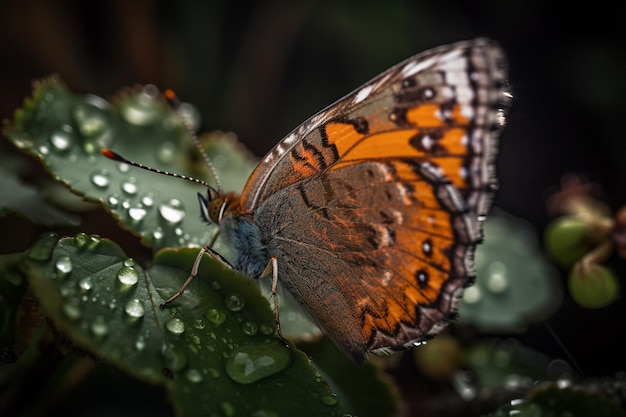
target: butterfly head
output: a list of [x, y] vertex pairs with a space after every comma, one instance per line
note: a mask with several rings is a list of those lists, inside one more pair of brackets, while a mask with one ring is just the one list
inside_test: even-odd
[[230, 212], [236, 207], [238, 200], [236, 196], [232, 193], [223, 193], [211, 187], [208, 187], [207, 196], [198, 193], [198, 198], [200, 205], [202, 219], [203, 218], [207, 223], [220, 225], [225, 215]]

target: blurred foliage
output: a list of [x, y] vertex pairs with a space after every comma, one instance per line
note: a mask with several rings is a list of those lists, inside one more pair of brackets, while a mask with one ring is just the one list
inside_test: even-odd
[[[621, 4], [565, 9], [557, 4], [491, 1], [438, 3], [393, 1], [383, 4], [375, 2], [251, 2], [244, 7], [239, 2], [63, 2], [30, 0], [0, 5], [0, 45], [3, 51], [1, 110], [6, 118], [20, 102], [31, 79], [57, 71], [75, 90], [107, 94], [122, 85], [151, 84], [172, 88], [195, 104], [203, 117], [202, 127], [232, 129], [259, 157], [296, 124], [377, 73], [408, 56], [437, 44], [488, 34], [502, 43], [510, 57], [515, 103], [501, 146], [498, 169], [501, 184], [497, 202], [542, 230], [546, 222], [545, 193], [567, 169], [589, 173], [606, 187], [610, 205], [617, 208], [624, 200], [626, 143], [621, 138], [626, 84], [622, 75], [625, 55]], [[41, 197], [50, 188], [46, 173], [17, 157], [12, 147], [0, 142], [2, 248], [0, 285], [2, 320], [2, 358], [20, 360], [0, 368], [2, 400], [9, 399], [35, 415], [47, 415], [55, 409], [117, 414], [122, 410], [139, 415], [171, 415], [164, 388], [141, 383], [91, 357], [49, 331], [36, 298], [29, 290], [21, 259], [40, 233], [54, 229], [63, 236], [98, 233], [111, 238], [142, 268], [149, 268], [158, 245], [146, 228], [142, 237], [151, 247], [147, 250], [109, 218], [112, 213], [133, 234], [142, 229], [130, 221], [130, 207], [108, 205], [107, 211], [64, 201], [67, 194], [56, 190]], [[482, 390], [465, 357], [476, 346], [482, 346], [485, 359], [508, 356], [476, 341], [485, 339], [472, 325], [454, 326], [438, 348], [438, 337], [419, 350], [453, 364], [442, 376], [425, 377], [419, 360], [414, 364], [405, 354], [374, 362], [396, 389], [400, 415], [481, 415], [528, 393], [515, 387], [515, 374], [499, 389]], [[610, 375], [624, 366], [623, 343], [614, 335], [622, 330], [623, 303], [614, 301], [603, 309], [577, 309], [565, 293], [564, 306], [551, 321], [584, 368]], [[158, 160], [157, 147], [143, 144], [125, 155], [164, 169], [206, 178], [190, 155], [185, 139], [173, 137], [180, 160], [173, 163]], [[194, 192], [174, 197], [184, 205], [186, 231], [178, 239], [204, 239], [205, 225], [196, 230], [192, 217], [197, 217]], [[555, 357], [564, 354], [532, 325], [537, 317], [522, 321], [530, 332], [515, 336]], [[115, 162], [97, 160], [113, 177], [108, 189], [92, 195], [106, 205], [114, 189], [124, 202], [122, 183], [126, 177]], [[165, 178], [141, 177], [139, 194], [129, 199], [145, 206], [143, 191]], [[596, 391], [619, 393], [623, 379], [616, 378]], [[237, 153], [225, 140], [226, 154], [253, 163], [247, 152]], [[40, 142], [50, 150], [63, 142], [63, 135]], [[601, 264], [620, 277], [620, 265], [611, 259]], [[155, 225], [159, 220], [154, 204], [144, 218]], [[327, 378], [343, 404], [359, 401], [357, 395], [348, 400]], [[82, 193], [94, 192], [86, 174]], [[173, 181], [171, 192], [182, 191], [187, 185]], [[377, 397], [368, 387], [363, 405]], [[307, 329], [307, 338], [319, 337], [314, 327]], [[242, 175], [222, 175], [240, 182], [246, 178]], [[226, 415], [232, 409], [225, 404], [219, 412]], [[15, 334], [16, 326], [31, 331]], [[173, 246], [181, 242], [168, 234]], [[87, 163], [88, 173], [97, 168]]]

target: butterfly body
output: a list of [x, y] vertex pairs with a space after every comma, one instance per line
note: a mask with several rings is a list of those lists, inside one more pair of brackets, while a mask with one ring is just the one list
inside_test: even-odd
[[360, 362], [368, 352], [380, 353], [409, 348], [439, 332], [456, 315], [456, 306], [465, 286], [473, 282], [473, 253], [482, 236], [480, 223], [489, 208], [496, 185], [494, 170], [497, 136], [501, 128], [506, 96], [503, 52], [490, 40], [480, 39], [434, 48], [398, 64], [303, 123], [274, 147], [252, 174], [239, 198], [218, 194], [199, 198], [204, 215], [219, 224], [236, 254], [235, 268], [254, 278], [262, 276], [274, 258], [279, 282], [310, 314], [339, 347]]

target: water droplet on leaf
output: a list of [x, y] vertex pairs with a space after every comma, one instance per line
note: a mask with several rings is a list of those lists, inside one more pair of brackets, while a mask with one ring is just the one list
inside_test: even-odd
[[67, 317], [72, 320], [78, 320], [81, 316], [81, 311], [78, 305], [72, 302], [65, 302], [62, 307], [62, 311], [66, 317]]
[[234, 312], [239, 311], [243, 309], [245, 305], [245, 300], [242, 296], [237, 293], [230, 293], [226, 298], [224, 302], [226, 306], [229, 310]]
[[207, 311], [205, 315], [210, 322], [216, 325], [220, 325], [221, 324], [226, 320], [226, 316], [225, 312], [214, 308], [212, 308]]
[[153, 85], [146, 85], [139, 93], [127, 99], [123, 104], [121, 110], [122, 115], [127, 122], [134, 125], [143, 126], [149, 125], [155, 123], [161, 116], [160, 112], [161, 108], [160, 103], [157, 99], [158, 95], [158, 89]]
[[109, 112], [110, 107], [108, 102], [97, 96], [91, 95], [87, 95], [75, 105], [72, 111], [73, 117], [79, 132], [83, 138], [83, 150], [89, 154], [93, 154], [103, 148], [109, 147], [113, 138], [112, 129]]
[[110, 182], [110, 175], [108, 170], [104, 169], [99, 170], [92, 173], [90, 178], [93, 185], [100, 189], [105, 189], [109, 186]]
[[145, 207], [152, 207], [154, 204], [154, 198], [152, 194], [146, 194], [146, 195], [142, 197], [141, 202]]
[[137, 207], [132, 207], [128, 209], [128, 214], [129, 218], [132, 222], [136, 224], [140, 222], [145, 218], [147, 214], [147, 210], [141, 206], [135, 206]]
[[181, 201], [177, 199], [170, 199], [170, 200], [160, 205], [158, 210], [162, 218], [166, 221], [172, 224], [177, 224], [181, 222], [184, 218], [186, 214], [183, 205]]
[[74, 131], [71, 126], [66, 124], [59, 129], [55, 130], [50, 136], [49, 140], [52, 147], [55, 151], [59, 153], [63, 153], [69, 150], [74, 144], [75, 140]]
[[289, 350], [280, 344], [273, 344], [259, 345], [255, 344], [240, 347], [234, 350], [227, 359], [225, 366], [226, 371], [229, 377], [236, 382], [243, 384], [249, 384], [280, 372], [287, 367], [291, 359], [291, 355]]
[[84, 277], [86, 278], [82, 278], [78, 283], [79, 288], [84, 292], [86, 292], [90, 291], [93, 287], [93, 285], [90, 278], [88, 277]]
[[196, 369], [189, 369], [185, 374], [187, 380], [193, 383], [198, 383], [202, 382], [203, 378], [203, 376], [201, 372]]
[[131, 299], [125, 304], [124, 310], [128, 317], [134, 320], [143, 317], [145, 313], [145, 309], [143, 304], [144, 303], [137, 299]]
[[99, 338], [101, 338], [107, 335], [109, 330], [107, 325], [103, 317], [99, 316], [94, 319], [90, 326], [90, 329], [93, 335]]
[[176, 144], [170, 141], [165, 141], [159, 147], [156, 155], [158, 160], [162, 163], [167, 165], [172, 163], [175, 159], [177, 152]]
[[127, 179], [129, 180], [124, 181], [121, 185], [122, 190], [126, 195], [133, 196], [138, 193], [138, 188], [137, 184], [136, 179], [135, 177], [131, 177]]
[[249, 336], [252, 336], [258, 333], [258, 326], [256, 323], [249, 321], [245, 321], [242, 325], [242, 329], [243, 333]]
[[126, 287], [130, 287], [136, 285], [139, 279], [139, 275], [137, 271], [132, 267], [127, 266], [123, 266], [118, 270], [117, 274], [117, 278], [120, 283]]
[[55, 272], [56, 276], [61, 278], [66, 276], [70, 274], [72, 271], [72, 263], [71, 259], [67, 256], [63, 256], [56, 261], [55, 266]]
[[167, 329], [171, 334], [175, 335], [179, 335], [182, 334], [185, 330], [185, 323], [181, 320], [177, 318], [173, 318], [169, 320], [165, 323], [166, 330]]

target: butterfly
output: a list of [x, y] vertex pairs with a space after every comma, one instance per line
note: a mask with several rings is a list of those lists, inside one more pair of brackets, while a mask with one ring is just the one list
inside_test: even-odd
[[284, 138], [261, 160], [239, 196], [209, 186], [207, 195], [198, 194], [203, 219], [216, 225], [235, 251], [234, 266], [207, 245], [199, 254], [189, 279], [167, 303], [178, 297], [197, 273], [202, 255], [206, 252], [226, 265], [253, 278], [272, 276], [276, 320], [279, 325], [277, 293], [278, 284], [297, 300], [335, 344], [359, 363], [370, 353], [384, 354], [417, 346], [441, 331], [456, 315], [456, 308], [463, 291], [474, 280], [473, 255], [477, 244], [482, 240], [481, 224], [491, 205], [497, 182], [494, 170], [498, 141], [510, 95], [507, 89], [507, 67], [504, 52], [494, 41], [482, 38], [433, 48], [399, 63], [301, 124]]

